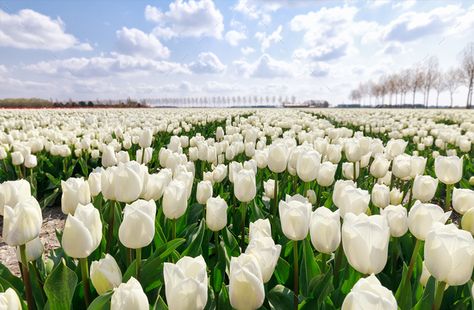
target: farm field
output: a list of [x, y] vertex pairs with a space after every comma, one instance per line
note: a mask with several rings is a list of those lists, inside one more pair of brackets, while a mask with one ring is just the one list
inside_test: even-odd
[[474, 225], [474, 110], [340, 109], [82, 109], [0, 110], [0, 223], [2, 230], [0, 242], [0, 303], [12, 309], [383, 309], [473, 309]]

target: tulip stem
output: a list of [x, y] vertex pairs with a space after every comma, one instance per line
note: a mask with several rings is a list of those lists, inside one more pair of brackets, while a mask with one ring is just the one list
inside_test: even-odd
[[89, 306], [90, 302], [90, 287], [89, 280], [88, 275], [89, 277], [88, 264], [87, 257], [85, 258], [81, 258], [79, 259], [80, 263], [82, 278], [84, 286], [84, 293], [85, 303], [87, 307]]
[[446, 284], [445, 282], [441, 281], [442, 282], [438, 282], [438, 283], [435, 294], [435, 298], [433, 306], [433, 310], [437, 310], [440, 309], [442, 302]]
[[278, 205], [278, 173], [275, 173], [274, 190], [273, 208], [273, 215], [275, 216], [277, 215]]
[[218, 232], [216, 231], [214, 231], [214, 241], [216, 250], [217, 262], [219, 259], [219, 253], [218, 249], [219, 243], [219, 239]]
[[139, 163], [144, 164], [144, 160], [145, 150], [144, 148], [140, 149], [142, 150], [141, 162]]
[[141, 248], [137, 248], [136, 251], [136, 278], [138, 281], [140, 276], [141, 260]]
[[245, 237], [245, 225], [247, 209], [247, 203], [242, 201], [241, 206], [242, 219], [241, 226], [241, 241], [240, 239], [241, 253], [245, 252], [244, 251]]
[[173, 222], [171, 224], [172, 228], [171, 226], [172, 230], [172, 237], [171, 241], [172, 240], [176, 239], [176, 219], [172, 219], [171, 221]]
[[415, 247], [414, 247], [412, 255], [410, 260], [410, 264], [407, 272], [405, 282], [408, 281], [410, 281], [411, 276], [413, 272], [414, 266], [416, 262], [416, 259], [418, 255], [418, 253], [423, 242], [418, 239], [416, 239]]
[[20, 248], [21, 263], [23, 280], [25, 288], [25, 292], [27, 301], [28, 310], [35, 309], [35, 306], [33, 298], [31, 284], [29, 274], [27, 257], [26, 256], [26, 244], [24, 244], [19, 246]]
[[299, 270], [298, 257], [298, 241], [294, 240], [293, 243], [294, 263], [294, 309], [297, 310], [299, 302], [298, 298], [299, 292], [299, 277], [298, 279], [299, 274]]
[[339, 277], [339, 270], [342, 262], [343, 250], [342, 245], [340, 245], [336, 253], [334, 269], [334, 281], [335, 285], [338, 285]]
[[353, 165], [353, 180], [356, 185], [357, 185], [357, 178], [356, 169], [357, 171], [356, 167], [357, 169], [356, 164], [356, 162], [354, 162]]
[[451, 197], [453, 185], [451, 184], [447, 184], [446, 187], [446, 193], [445, 208], [445, 212], [449, 211], [451, 208]]
[[110, 253], [110, 252], [112, 245], [113, 234], [114, 226], [115, 205], [115, 202], [112, 200], [110, 200], [110, 206], [109, 225], [108, 234], [106, 248], [106, 253]]

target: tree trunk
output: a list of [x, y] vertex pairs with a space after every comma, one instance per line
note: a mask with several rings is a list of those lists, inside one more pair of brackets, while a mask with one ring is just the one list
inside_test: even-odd
[[437, 90], [436, 104], [436, 108], [438, 108], [439, 104], [439, 96], [440, 92], [438, 91]]
[[450, 106], [452, 109], [453, 105], [453, 92], [450, 92]]
[[413, 100], [412, 104], [414, 107], [415, 103], [415, 98], [416, 92], [416, 88], [414, 88], [413, 93]]
[[469, 84], [468, 91], [467, 99], [466, 108], [471, 108], [472, 104], [472, 100], [473, 86], [474, 75], [471, 75]]

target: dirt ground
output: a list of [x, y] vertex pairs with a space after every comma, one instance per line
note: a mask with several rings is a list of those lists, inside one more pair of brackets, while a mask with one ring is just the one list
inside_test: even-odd
[[[61, 207], [51, 207], [43, 210], [43, 223], [40, 235], [40, 238], [43, 243], [46, 254], [51, 249], [58, 248], [60, 244], [56, 237], [55, 229], [61, 230], [63, 229], [66, 216], [61, 211]], [[0, 237], [0, 262], [7, 267], [14, 274], [19, 276], [20, 274], [18, 262], [16, 257], [15, 248], [8, 245], [4, 242], [3, 238]], [[0, 232], [3, 232], [3, 217], [0, 217]]]

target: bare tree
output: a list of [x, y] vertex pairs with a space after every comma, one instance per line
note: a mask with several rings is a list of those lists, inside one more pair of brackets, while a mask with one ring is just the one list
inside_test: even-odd
[[424, 103], [426, 107], [428, 107], [429, 99], [429, 94], [434, 82], [436, 77], [436, 73], [437, 73], [439, 69], [439, 65], [438, 58], [435, 56], [431, 56], [426, 62], [424, 68], [423, 80], [424, 84], [424, 98], [425, 102]]
[[460, 86], [462, 81], [462, 72], [458, 69], [453, 68], [449, 70], [448, 70], [445, 75], [445, 88], [449, 91], [450, 95], [450, 107], [453, 107], [453, 95]]
[[412, 104], [414, 107], [415, 103], [416, 93], [423, 85], [424, 80], [424, 76], [423, 72], [420, 68], [419, 66], [418, 66], [411, 70], [410, 71], [410, 89], [412, 90], [413, 94], [413, 99]]
[[439, 96], [446, 88], [445, 77], [443, 72], [439, 71], [437, 73], [436, 71], [435, 79], [433, 84], [433, 88], [435, 89], [437, 94], [436, 97], [436, 108], [438, 108], [439, 104]]
[[461, 65], [461, 69], [463, 74], [463, 79], [468, 89], [466, 108], [472, 108], [472, 102], [474, 83], [474, 42], [470, 42], [464, 49], [461, 53], [462, 59]]

